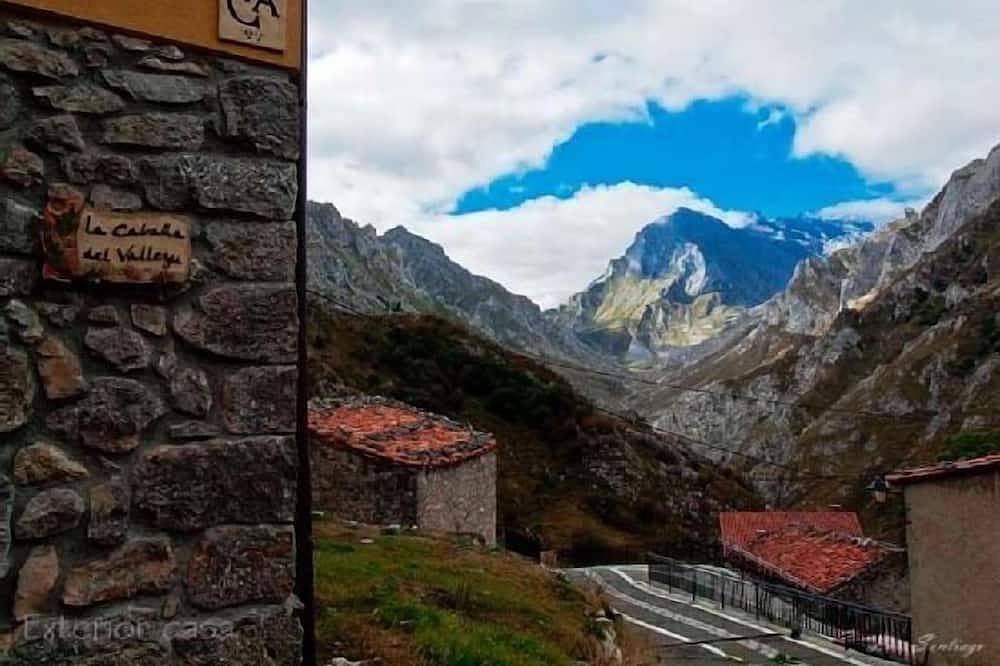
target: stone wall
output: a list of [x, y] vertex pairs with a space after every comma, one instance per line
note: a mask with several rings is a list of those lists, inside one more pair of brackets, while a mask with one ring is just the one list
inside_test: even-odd
[[457, 465], [430, 469], [421, 472], [417, 481], [417, 523], [422, 529], [440, 532], [469, 534], [481, 537], [488, 546], [496, 545], [496, 531], [497, 495], [496, 485], [497, 465], [496, 454], [491, 452]]
[[404, 526], [417, 525], [417, 470], [356, 454], [346, 449], [322, 445], [314, 440], [312, 447], [312, 474], [313, 508], [330, 512], [341, 519], [376, 525], [398, 524]]
[[[26, 20], [0, 12], [0, 474], [0, 624], [6, 626], [14, 664], [298, 664], [301, 630], [293, 609], [297, 453], [294, 440], [297, 332], [295, 269], [299, 93], [288, 74], [72, 24]], [[185, 285], [116, 286], [42, 281], [37, 226], [39, 216], [52, 196], [117, 211], [177, 211], [194, 219], [193, 275]]]

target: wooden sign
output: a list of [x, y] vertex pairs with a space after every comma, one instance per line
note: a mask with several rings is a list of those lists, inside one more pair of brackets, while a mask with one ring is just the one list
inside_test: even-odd
[[45, 256], [43, 278], [60, 280], [97, 280], [118, 283], [183, 283], [190, 278], [191, 250], [191, 222], [184, 217], [158, 213], [117, 213], [84, 206], [81, 198], [70, 196], [51, 196], [43, 217], [42, 240]]
[[283, 52], [286, 47], [286, 36], [288, 16], [286, 11], [285, 0], [219, 0], [219, 35], [220, 39]]

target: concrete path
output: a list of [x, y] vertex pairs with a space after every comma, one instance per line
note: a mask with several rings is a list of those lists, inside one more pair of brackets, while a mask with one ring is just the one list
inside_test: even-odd
[[[658, 648], [659, 663], [716, 666], [736, 663], [770, 665], [781, 662], [781, 655], [799, 660], [786, 662], [814, 666], [883, 666], [891, 663], [854, 652], [850, 652], [820, 637], [799, 640], [790, 638], [787, 629], [770, 625], [738, 612], [723, 611], [702, 600], [692, 604], [690, 597], [669, 593], [665, 588], [648, 584], [646, 566], [616, 566], [566, 570], [571, 580], [580, 584], [598, 584], [616, 611], [622, 614], [625, 620], [647, 635]], [[677, 647], [677, 643], [703, 642], [702, 644]]]

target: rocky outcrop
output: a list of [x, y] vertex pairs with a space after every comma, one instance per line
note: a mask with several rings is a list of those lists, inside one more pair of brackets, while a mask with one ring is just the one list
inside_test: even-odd
[[548, 321], [539, 307], [523, 296], [513, 294], [494, 281], [473, 274], [451, 260], [440, 246], [397, 226], [380, 237], [373, 227], [361, 227], [340, 215], [332, 205], [311, 204], [308, 217], [309, 288], [317, 293], [317, 305], [324, 305], [324, 295], [333, 300], [325, 303], [371, 313], [416, 312], [441, 315], [470, 327], [508, 347], [562, 359], [573, 359], [602, 366], [603, 360], [568, 332]]
[[785, 287], [798, 261], [822, 254], [828, 243], [870, 230], [870, 225], [805, 218], [773, 220], [758, 217], [738, 229], [706, 214], [683, 208], [644, 227], [623, 256], [610, 262], [607, 272], [566, 304], [549, 313], [550, 318], [602, 352], [625, 360], [654, 362], [658, 365], [674, 365], [693, 356], [695, 347], [710, 341], [736, 326], [745, 325], [748, 309], [760, 304]]
[[[863, 502], [864, 479], [895, 467], [932, 461], [951, 436], [962, 431], [1000, 428], [993, 399], [1000, 384], [997, 325], [1000, 242], [1000, 149], [956, 172], [940, 194], [919, 214], [914, 213], [848, 248], [800, 264], [788, 289], [757, 310], [760, 320], [746, 335], [683, 370], [662, 377], [665, 384], [687, 383], [699, 392], [640, 387], [631, 405], [663, 427], [736, 450], [731, 462], [752, 469], [773, 502], [787, 503], [808, 495], [813, 503]], [[706, 451], [715, 458], [728, 459], [724, 452]], [[837, 479], [857, 478], [856, 484]]]

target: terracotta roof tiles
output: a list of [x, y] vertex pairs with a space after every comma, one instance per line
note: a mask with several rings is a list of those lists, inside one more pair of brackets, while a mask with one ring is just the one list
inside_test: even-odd
[[490, 435], [479, 432], [442, 416], [429, 413], [399, 402], [373, 397], [358, 397], [348, 399], [310, 403], [309, 426], [311, 439], [323, 445], [350, 449], [362, 455], [408, 466], [435, 467], [454, 465], [490, 452], [496, 449], [495, 439]]
[[722, 543], [725, 548], [745, 545], [762, 531], [772, 530], [794, 525], [801, 525], [823, 530], [828, 530], [855, 536], [863, 536], [863, 531], [857, 514], [853, 512], [722, 512], [719, 516]]
[[816, 593], [830, 592], [871, 568], [892, 551], [886, 546], [870, 539], [794, 525], [756, 535], [743, 549], [737, 549], [737, 554], [742, 555], [773, 575], [794, 585]]
[[941, 477], [987, 472], [993, 469], [1000, 469], [1000, 452], [981, 457], [967, 460], [951, 462], [899, 471], [886, 475], [886, 481], [894, 485], [905, 485], [930, 480]]

